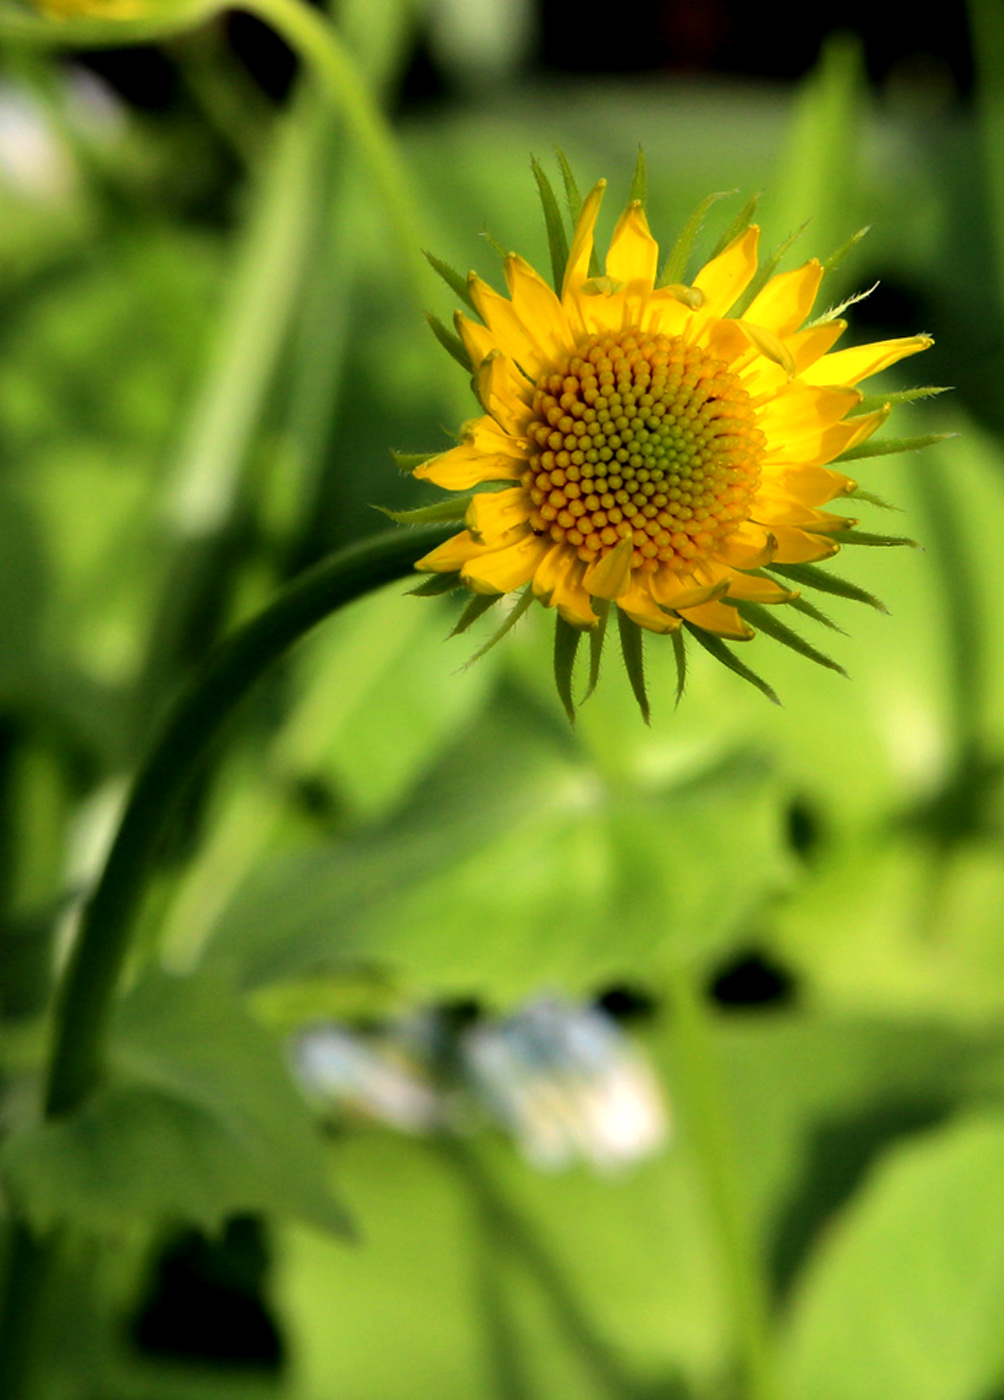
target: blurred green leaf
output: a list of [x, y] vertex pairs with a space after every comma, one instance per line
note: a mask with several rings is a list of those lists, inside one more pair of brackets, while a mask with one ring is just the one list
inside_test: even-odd
[[824, 1239], [797, 1296], [787, 1335], [787, 1394], [794, 1400], [886, 1400], [892, 1396], [921, 1400], [968, 1400], [987, 1393], [1004, 1375], [1004, 1337], [1000, 1325], [1000, 1301], [1004, 1288], [1004, 1116], [990, 1115], [961, 1120], [889, 1153], [852, 1206]]
[[306, 1220], [318, 1228], [345, 1233], [346, 1217], [329, 1192], [320, 1140], [273, 1041], [238, 1005], [223, 979], [174, 979], [155, 974], [138, 983], [119, 1009], [113, 1034], [110, 1077], [77, 1114], [33, 1127], [8, 1138], [1, 1157], [8, 1189], [40, 1230], [69, 1221], [89, 1232], [116, 1231], [164, 1219], [216, 1229], [229, 1214], [258, 1209]]

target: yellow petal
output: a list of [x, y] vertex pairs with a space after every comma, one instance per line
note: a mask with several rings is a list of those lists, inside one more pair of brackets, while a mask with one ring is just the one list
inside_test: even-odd
[[656, 604], [648, 590], [642, 585], [637, 583], [617, 598], [617, 607], [637, 624], [651, 631], [662, 634], [678, 630], [681, 624], [679, 618], [665, 612]]
[[651, 333], [661, 333], [668, 336], [680, 335], [691, 322], [693, 313], [670, 288], [661, 288], [651, 293], [643, 303], [641, 311], [641, 328]]
[[784, 525], [774, 525], [771, 530], [777, 541], [777, 551], [774, 562], [780, 564], [814, 562], [828, 558], [839, 551], [839, 544], [827, 536], [808, 533], [800, 528]]
[[658, 245], [652, 236], [640, 201], [635, 200], [630, 203], [619, 220], [612, 236], [606, 260], [606, 275], [627, 285], [629, 292], [647, 294], [653, 289], [658, 263]]
[[415, 569], [421, 571], [451, 572], [459, 570], [470, 559], [483, 550], [484, 546], [475, 540], [468, 530], [449, 539], [416, 562]]
[[536, 377], [574, 343], [566, 314], [553, 290], [535, 270], [520, 256], [513, 254], [506, 259], [505, 275], [516, 316], [532, 337], [541, 359], [541, 369], [533, 372]]
[[527, 521], [530, 511], [530, 504], [526, 491], [521, 487], [497, 492], [480, 493], [474, 496], [466, 513], [465, 522], [472, 536], [486, 545], [492, 545], [511, 529]]
[[794, 361], [784, 341], [770, 329], [750, 321], [743, 320], [736, 323], [742, 327], [760, 353], [784, 371], [786, 377], [790, 379], [795, 373]]
[[491, 417], [485, 416], [464, 425], [461, 444], [419, 465], [412, 474], [419, 480], [427, 480], [448, 490], [464, 490], [484, 482], [495, 480], [518, 479], [527, 464], [525, 443], [503, 432]]
[[817, 259], [811, 259], [800, 268], [772, 277], [752, 301], [743, 318], [770, 330], [779, 337], [791, 335], [803, 325], [813, 306], [823, 275], [823, 270]]
[[556, 607], [562, 616], [574, 626], [591, 627], [599, 620], [590, 604], [589, 596], [582, 582], [585, 566], [568, 547], [562, 544], [554, 544], [538, 564], [533, 580], [533, 593], [546, 605]]
[[745, 569], [758, 569], [769, 563], [774, 555], [775, 543], [769, 531], [751, 521], [745, 521], [719, 544], [715, 553], [732, 568]]
[[612, 550], [587, 567], [584, 577], [584, 585], [591, 596], [615, 600], [630, 587], [631, 575], [631, 564], [634, 547], [633, 539], [627, 538], [620, 541]]
[[796, 373], [803, 376], [806, 369], [827, 353], [847, 327], [848, 322], [838, 319], [807, 328], [788, 338], [787, 343], [796, 367]]
[[[472, 273], [468, 281], [469, 292], [477, 310], [489, 332], [495, 349], [519, 364], [532, 379], [539, 378], [545, 358], [536, 339], [516, 313], [512, 303]], [[472, 356], [472, 363], [477, 365], [478, 361]]]
[[859, 405], [861, 398], [858, 390], [808, 384], [796, 379], [759, 408], [757, 415], [757, 425], [767, 436], [770, 444], [802, 434], [818, 431], [841, 421]]
[[500, 548], [484, 550], [464, 563], [461, 570], [462, 579], [473, 591], [484, 593], [507, 593], [529, 581], [548, 547], [548, 542], [529, 532]]
[[843, 474], [822, 466], [788, 466], [765, 471], [758, 493], [758, 499], [762, 496], [782, 497], [799, 501], [808, 506], [821, 506], [838, 497], [849, 494], [857, 488], [857, 482]]
[[851, 528], [857, 522], [849, 517], [822, 511], [791, 499], [783, 499], [762, 495], [757, 498], [753, 508], [756, 521], [774, 531], [781, 525], [796, 526], [811, 531], [831, 532]]
[[789, 601], [798, 596], [798, 590], [788, 590], [772, 579], [761, 576], [755, 576], [738, 572], [732, 574], [728, 584], [727, 598], [766, 604], [776, 604]]
[[692, 327], [689, 338], [707, 350], [709, 354], [724, 361], [740, 373], [745, 385], [745, 371], [740, 369], [734, 362], [743, 358], [752, 359], [755, 353], [749, 337], [739, 321], [706, 315], [702, 311], [691, 318]]
[[933, 339], [925, 334], [841, 350], [824, 356], [802, 373], [807, 382], [819, 384], [855, 384], [868, 377], [877, 373], [904, 358], [925, 350], [933, 344]]
[[676, 609], [696, 606], [702, 603], [715, 600], [725, 594], [728, 579], [703, 569], [700, 574], [682, 576], [664, 567], [657, 570], [650, 576], [649, 587], [655, 601], [662, 606]]
[[706, 265], [694, 280], [694, 286], [704, 293], [705, 299], [703, 311], [723, 317], [749, 284], [756, 272], [759, 227], [752, 225], [731, 242], [721, 254]]
[[748, 640], [755, 635], [753, 629], [748, 626], [734, 609], [719, 601], [713, 601], [691, 608], [681, 610], [681, 615], [690, 623], [714, 634], [735, 640]]
[[589, 269], [593, 248], [595, 223], [606, 186], [606, 180], [600, 180], [586, 196], [576, 224], [562, 286], [561, 300], [566, 309], [570, 311], [569, 298], [589, 276]]
[[519, 434], [526, 425], [530, 414], [531, 386], [517, 376], [510, 360], [495, 349], [484, 359], [475, 371], [475, 380], [479, 398], [487, 411], [505, 431], [511, 434]]
[[872, 414], [864, 415], [819, 429], [811, 429], [800, 432], [787, 432], [780, 438], [769, 436], [764, 462], [764, 467], [784, 465], [813, 466], [825, 465], [870, 436], [888, 418], [889, 409], [888, 405]]

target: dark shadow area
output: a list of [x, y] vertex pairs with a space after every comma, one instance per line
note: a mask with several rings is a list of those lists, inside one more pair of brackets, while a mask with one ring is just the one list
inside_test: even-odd
[[796, 1001], [796, 986], [794, 976], [763, 950], [749, 950], [722, 968], [714, 977], [709, 988], [711, 996], [718, 1005], [727, 1008], [738, 1008], [790, 1006]]

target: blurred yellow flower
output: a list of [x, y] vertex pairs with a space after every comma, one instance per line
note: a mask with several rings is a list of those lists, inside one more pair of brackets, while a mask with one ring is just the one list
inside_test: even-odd
[[857, 522], [822, 507], [856, 489], [855, 481], [826, 465], [866, 440], [890, 413], [888, 403], [863, 413], [857, 383], [933, 343], [923, 335], [832, 351], [847, 323], [832, 314], [806, 325], [825, 270], [817, 259], [767, 280], [740, 315], [729, 315], [756, 276], [759, 229], [752, 224], [703, 267], [690, 286], [657, 284], [658, 250], [640, 201], [631, 201], [614, 230], [602, 275], [596, 275], [594, 228], [604, 189], [601, 181], [584, 200], [569, 251], [559, 295], [516, 253], [504, 260], [508, 299], [471, 274], [468, 295], [481, 320], [458, 314], [456, 326], [470, 359], [484, 415], [465, 424], [460, 445], [417, 466], [415, 476], [453, 491], [475, 491], [466, 510], [465, 529], [417, 562], [419, 570], [452, 573], [477, 594], [504, 594], [530, 584], [533, 596], [578, 630], [593, 628], [611, 602], [633, 623], [657, 633], [675, 632], [684, 623], [714, 637], [744, 640], [755, 632], [734, 604], [778, 604], [797, 598], [797, 592], [763, 572], [765, 567], [810, 564], [837, 553], [840, 535]]

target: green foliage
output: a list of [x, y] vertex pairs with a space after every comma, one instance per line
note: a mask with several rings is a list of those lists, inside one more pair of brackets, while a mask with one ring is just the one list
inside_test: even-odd
[[299, 1218], [321, 1229], [345, 1233], [348, 1221], [328, 1188], [319, 1137], [282, 1061], [277, 1045], [236, 1004], [232, 990], [223, 978], [175, 979], [156, 976], [140, 982], [121, 1006], [114, 1031], [109, 1078], [79, 1112], [21, 1133], [7, 1141], [1, 1159], [7, 1188], [40, 1231], [67, 1224], [100, 1232], [125, 1231], [152, 1219], [166, 1219], [214, 1230], [234, 1212], [261, 1210]]

